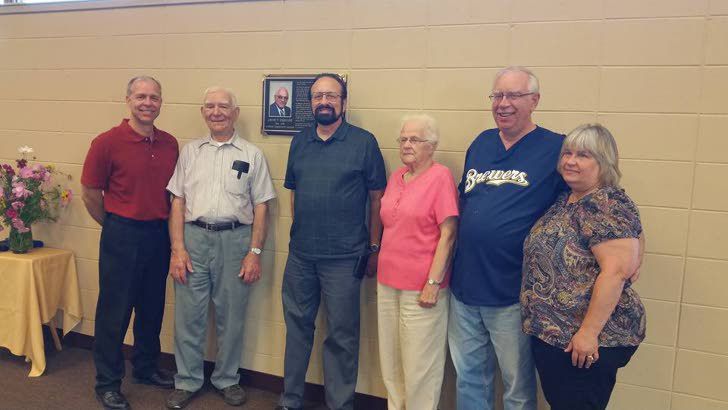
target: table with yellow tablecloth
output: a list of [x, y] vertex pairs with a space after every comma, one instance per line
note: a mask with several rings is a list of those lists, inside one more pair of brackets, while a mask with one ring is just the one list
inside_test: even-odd
[[40, 376], [44, 372], [46, 365], [42, 324], [53, 322], [58, 310], [63, 310], [63, 335], [67, 334], [80, 322], [83, 315], [74, 254], [70, 251], [50, 248], [37, 248], [26, 254], [0, 253], [0, 346], [8, 348], [12, 354], [26, 357], [31, 363], [30, 377]]

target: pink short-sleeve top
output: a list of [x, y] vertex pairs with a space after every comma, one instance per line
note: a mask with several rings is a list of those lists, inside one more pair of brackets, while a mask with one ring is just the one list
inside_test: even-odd
[[[440, 225], [446, 218], [459, 215], [457, 190], [450, 170], [441, 164], [435, 163], [423, 173], [407, 182], [402, 178], [409, 168], [404, 166], [394, 171], [389, 180], [381, 202], [380, 214], [384, 229], [378, 263], [378, 281], [382, 284], [399, 290], [420, 290], [425, 285], [440, 236]], [[440, 287], [447, 287], [450, 275], [448, 270]]]

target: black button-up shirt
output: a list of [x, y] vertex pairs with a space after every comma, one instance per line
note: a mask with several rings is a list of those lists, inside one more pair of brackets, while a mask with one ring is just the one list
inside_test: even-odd
[[303, 130], [294, 136], [290, 148], [284, 186], [295, 191], [294, 220], [291, 230], [290, 251], [300, 255], [315, 258], [337, 258], [357, 256], [366, 252], [369, 237], [367, 224], [367, 204], [369, 191], [385, 189], [386, 183], [386, 173], [380, 149], [372, 133], [343, 121], [334, 134], [325, 141], [318, 137], [315, 126]]

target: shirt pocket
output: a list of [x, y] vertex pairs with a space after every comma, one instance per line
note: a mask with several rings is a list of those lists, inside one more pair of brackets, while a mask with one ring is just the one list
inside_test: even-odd
[[249, 174], [232, 169], [227, 172], [225, 179], [225, 188], [228, 193], [235, 195], [242, 195], [248, 192], [249, 178]]

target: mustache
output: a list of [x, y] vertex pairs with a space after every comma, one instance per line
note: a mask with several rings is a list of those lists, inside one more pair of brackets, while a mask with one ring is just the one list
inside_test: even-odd
[[328, 109], [334, 111], [335, 111], [334, 107], [330, 105], [326, 104], [327, 105], [318, 105], [320, 106], [316, 107], [315, 112], [317, 113], [323, 109]]

